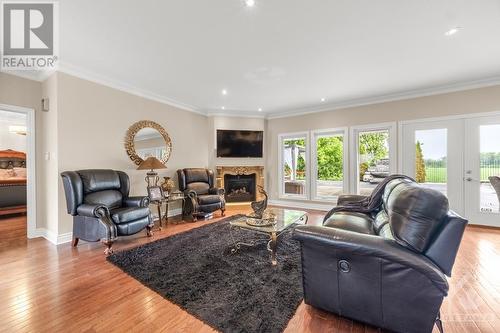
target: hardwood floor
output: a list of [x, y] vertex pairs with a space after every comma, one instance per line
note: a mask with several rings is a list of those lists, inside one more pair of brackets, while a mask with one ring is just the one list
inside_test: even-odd
[[[0, 332], [126, 332], [214, 332], [211, 328], [144, 286], [105, 260], [102, 244], [82, 242], [77, 248], [72, 248], [69, 243], [57, 247], [42, 239], [14, 242], [9, 237], [8, 246], [0, 246]], [[443, 304], [442, 311], [445, 332], [498, 332], [500, 325], [500, 230], [472, 227], [468, 227], [450, 281], [450, 293]], [[314, 309], [302, 303], [288, 325], [286, 332], [377, 332], [381, 330]], [[154, 238], [147, 238], [144, 233], [117, 241], [114, 246], [117, 251], [149, 242], [219, 220], [218, 218], [205, 222], [170, 224], [161, 231], [155, 231]], [[309, 211], [309, 223], [320, 224], [324, 212]], [[228, 215], [247, 211], [246, 207], [231, 206], [227, 211]], [[24, 217], [10, 222], [20, 224]]]
[[8, 215], [0, 216], [0, 252], [4, 249], [8, 249], [12, 247], [16, 247], [21, 245], [25, 246], [27, 241], [27, 224], [26, 215], [22, 214], [15, 215]]

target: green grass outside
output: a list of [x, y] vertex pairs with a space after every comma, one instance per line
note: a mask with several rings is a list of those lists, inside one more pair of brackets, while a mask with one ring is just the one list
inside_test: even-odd
[[[447, 179], [446, 176], [446, 168], [426, 167], [426, 182], [437, 183], [446, 183]], [[484, 167], [481, 170], [481, 181], [488, 181], [488, 177], [492, 175], [500, 175], [500, 168]]]

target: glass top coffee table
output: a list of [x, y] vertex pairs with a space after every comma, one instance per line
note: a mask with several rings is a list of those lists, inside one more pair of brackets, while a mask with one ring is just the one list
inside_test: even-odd
[[[273, 265], [277, 264], [276, 254], [278, 238], [286, 231], [296, 224], [306, 224], [308, 217], [306, 212], [302, 211], [280, 208], [272, 208], [265, 211], [263, 215], [262, 219], [248, 216], [242, 216], [234, 220], [230, 221], [231, 230], [230, 234], [233, 244], [231, 251], [233, 253], [238, 252], [242, 246], [254, 246], [259, 243], [263, 242], [267, 242], [267, 248], [271, 255], [271, 261]], [[236, 241], [235, 234], [236, 229], [245, 231], [245, 241]], [[257, 234], [263, 234], [269, 236], [263, 239], [256, 238]]]

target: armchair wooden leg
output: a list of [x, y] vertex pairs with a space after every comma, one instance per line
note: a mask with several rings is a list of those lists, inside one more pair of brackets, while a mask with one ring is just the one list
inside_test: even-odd
[[103, 241], [103, 243], [106, 247], [105, 251], [104, 252], [106, 256], [113, 254], [114, 250], [112, 248], [113, 241]]
[[445, 333], [444, 332], [443, 326], [440, 314], [440, 312], [439, 312], [437, 317], [435, 323], [437, 327], [439, 332], [441, 333]]
[[225, 215], [225, 208], [221, 208], [221, 216], [224, 217]]
[[148, 237], [152, 237], [154, 235], [153, 230], [151, 226], [147, 226], [146, 229], [147, 235]]
[[74, 247], [76, 247], [78, 245], [79, 239], [80, 238], [74, 237], [73, 236], [72, 245]]

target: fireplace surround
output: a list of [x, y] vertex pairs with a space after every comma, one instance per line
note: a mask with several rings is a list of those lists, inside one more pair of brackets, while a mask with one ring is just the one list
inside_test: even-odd
[[[247, 202], [264, 199], [257, 189], [258, 185], [264, 187], [264, 166], [216, 166], [217, 176], [217, 187], [226, 189], [226, 202]], [[249, 188], [250, 185], [253, 188]]]

